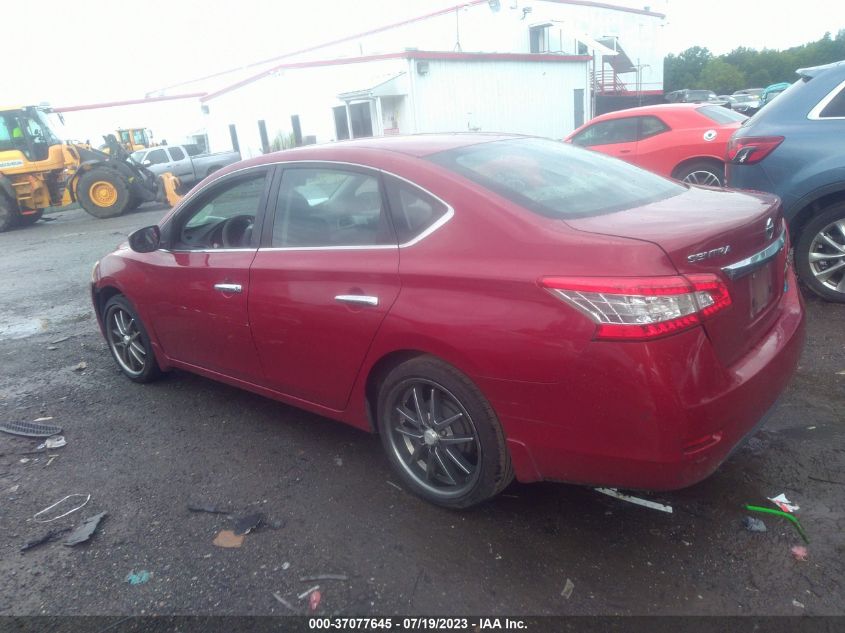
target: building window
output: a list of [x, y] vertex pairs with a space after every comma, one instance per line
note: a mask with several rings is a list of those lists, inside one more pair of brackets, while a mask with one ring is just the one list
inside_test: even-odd
[[530, 53], [546, 53], [550, 51], [549, 40], [550, 25], [546, 24], [529, 28], [530, 40]]
[[350, 138], [346, 114], [346, 106], [338, 106], [333, 108], [336, 132], [336, 140], [345, 140]]

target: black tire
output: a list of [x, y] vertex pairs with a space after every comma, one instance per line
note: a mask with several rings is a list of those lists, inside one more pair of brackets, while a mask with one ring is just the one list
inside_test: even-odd
[[[490, 404], [469, 378], [455, 368], [431, 356], [419, 356], [398, 365], [385, 378], [379, 387], [378, 406], [378, 426], [384, 449], [394, 470], [407, 488], [430, 503], [452, 508], [465, 508], [479, 503], [497, 494], [512, 481], [513, 473], [503, 431]], [[408, 422], [411, 416], [398, 412], [400, 408], [420, 420], [422, 424]], [[407, 407], [406, 402], [413, 402], [415, 389], [420, 406]]]
[[43, 209], [38, 209], [35, 214], [24, 215], [20, 215], [18, 220], [21, 225], [24, 226], [32, 225], [43, 217]]
[[6, 196], [0, 193], [0, 232], [4, 232], [12, 228], [17, 222], [19, 215], [15, 207]]
[[[128, 185], [122, 176], [117, 172], [110, 169], [96, 168], [82, 174], [77, 184], [77, 197], [82, 208], [91, 215], [98, 218], [108, 218], [118, 216], [126, 211], [130, 202], [130, 195]], [[106, 183], [113, 188], [113, 195], [104, 200], [95, 201], [96, 197], [92, 198], [92, 188], [100, 183]]]
[[[795, 248], [795, 264], [800, 279], [805, 286], [821, 297], [832, 302], [845, 303], [845, 229], [840, 228], [836, 223], [845, 223], [845, 201], [829, 206], [808, 221], [802, 229]], [[836, 247], [821, 238], [823, 233], [841, 248]], [[824, 274], [835, 266], [833, 274]], [[816, 260], [811, 262], [811, 256]]]
[[724, 164], [716, 161], [696, 161], [676, 170], [674, 177], [678, 180], [690, 184], [719, 187], [725, 187], [725, 173]]
[[103, 310], [103, 320], [107, 343], [113, 357], [123, 374], [134, 382], [143, 383], [151, 382], [159, 377], [161, 372], [156, 360], [147, 331], [134, 308], [123, 295], [116, 295], [108, 300]]

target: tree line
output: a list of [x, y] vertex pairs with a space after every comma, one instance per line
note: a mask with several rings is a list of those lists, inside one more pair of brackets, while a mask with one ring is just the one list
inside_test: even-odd
[[694, 46], [677, 55], [669, 54], [664, 61], [664, 92], [687, 88], [712, 90], [719, 94], [730, 94], [743, 88], [762, 88], [778, 82], [793, 82], [796, 78], [795, 71], [799, 68], [815, 66], [845, 59], [845, 29], [841, 29], [834, 38], [828, 32], [819, 40], [780, 51], [768, 49], [758, 50], [743, 47], [739, 47], [726, 54], [715, 56], [706, 48]]

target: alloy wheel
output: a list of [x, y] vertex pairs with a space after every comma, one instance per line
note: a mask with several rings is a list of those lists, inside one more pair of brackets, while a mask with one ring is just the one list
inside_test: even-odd
[[845, 293], [845, 219], [839, 219], [829, 224], [816, 234], [811, 243], [808, 255], [810, 270], [820, 284], [829, 289], [838, 292]]
[[702, 170], [697, 170], [689, 173], [683, 178], [683, 182], [690, 184], [714, 187], [721, 187], [722, 185], [721, 179], [717, 175], [710, 171]]
[[137, 320], [128, 312], [122, 308], [116, 307], [109, 312], [107, 326], [108, 340], [110, 348], [115, 358], [123, 370], [131, 376], [138, 376], [142, 374], [147, 362], [147, 351], [144, 345], [139, 326]]
[[391, 404], [388, 433], [390, 446], [402, 467], [416, 484], [433, 494], [446, 498], [461, 496], [474, 486], [479, 477], [481, 460], [481, 446], [475, 426], [468, 412], [455, 396], [441, 385], [429, 380], [416, 378], [407, 380], [397, 387], [397, 396]]

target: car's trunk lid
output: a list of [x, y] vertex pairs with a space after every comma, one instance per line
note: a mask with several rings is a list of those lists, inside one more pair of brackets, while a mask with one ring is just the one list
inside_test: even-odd
[[[598, 216], [566, 220], [567, 224], [580, 231], [640, 239], [662, 247], [680, 274], [716, 273], [728, 286], [733, 305], [704, 322], [704, 326], [718, 356], [725, 365], [730, 365], [750, 349], [766, 332], [777, 317], [776, 307], [783, 293], [786, 256], [785, 248], [777, 249], [777, 243], [784, 230], [780, 202], [775, 196], [691, 187], [685, 193], [645, 206]], [[744, 261], [756, 256], [767, 249], [777, 254], [763, 264]]]

